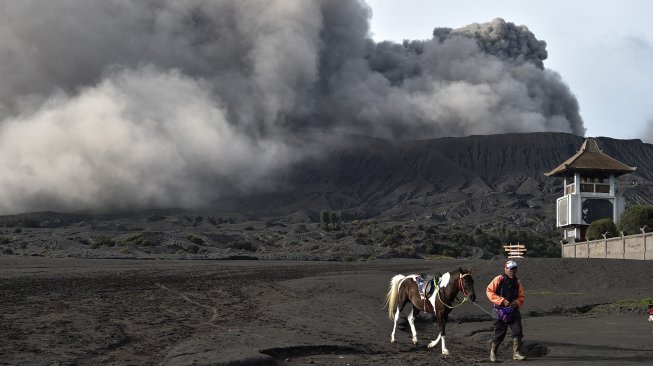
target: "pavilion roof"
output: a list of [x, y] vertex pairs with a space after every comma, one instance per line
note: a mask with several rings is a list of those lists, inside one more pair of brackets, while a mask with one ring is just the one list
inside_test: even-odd
[[580, 150], [561, 164], [549, 172], [544, 175], [551, 176], [561, 175], [567, 172], [578, 171], [592, 171], [613, 173], [617, 176], [629, 173], [635, 171], [637, 167], [631, 167], [613, 158], [602, 151], [598, 146], [596, 141], [591, 138], [587, 138], [582, 145]]

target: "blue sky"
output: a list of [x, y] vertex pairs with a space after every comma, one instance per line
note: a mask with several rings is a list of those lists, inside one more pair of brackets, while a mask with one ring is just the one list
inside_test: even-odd
[[450, 1], [422, 0], [366, 0], [373, 11], [371, 26], [372, 37], [376, 40], [430, 39], [434, 27], [458, 28], [471, 23], [484, 23], [498, 17], [518, 25], [526, 25], [539, 39], [547, 42], [548, 59], [544, 61], [545, 67], [559, 73], [579, 100], [580, 112], [587, 129], [586, 136], [607, 136], [620, 139], [639, 138], [653, 143], [653, 1], [612, 0], [602, 1], [571, 1], [551, 0], [546, 2], [512, 1], [476, 1], [462, 0]]

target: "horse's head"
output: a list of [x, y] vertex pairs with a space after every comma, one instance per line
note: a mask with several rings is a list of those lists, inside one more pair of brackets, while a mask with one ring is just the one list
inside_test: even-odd
[[477, 301], [474, 289], [474, 280], [471, 275], [471, 270], [466, 270], [459, 266], [460, 279], [459, 277], [459, 290], [473, 302]]

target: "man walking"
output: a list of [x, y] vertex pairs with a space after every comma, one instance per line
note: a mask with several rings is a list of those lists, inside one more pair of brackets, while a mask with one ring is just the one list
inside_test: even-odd
[[505, 264], [504, 273], [494, 278], [487, 288], [486, 293], [489, 300], [493, 303], [494, 333], [491, 347], [490, 360], [495, 363], [497, 350], [506, 335], [508, 327], [510, 327], [513, 339], [513, 360], [522, 360], [526, 358], [520, 352], [522, 335], [522, 327], [520, 309], [524, 302], [524, 291], [521, 282], [516, 275], [518, 267], [516, 261], [510, 260]]

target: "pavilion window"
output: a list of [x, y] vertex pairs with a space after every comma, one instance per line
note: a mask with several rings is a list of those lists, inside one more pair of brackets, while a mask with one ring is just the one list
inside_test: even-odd
[[580, 187], [581, 192], [589, 192], [593, 193], [594, 191], [594, 184], [588, 183], [582, 183], [581, 182]]
[[608, 184], [596, 184], [595, 187], [596, 193], [610, 193], [610, 185]]
[[581, 176], [580, 182], [580, 191], [590, 193], [610, 193], [610, 187], [609, 178], [602, 176]]

